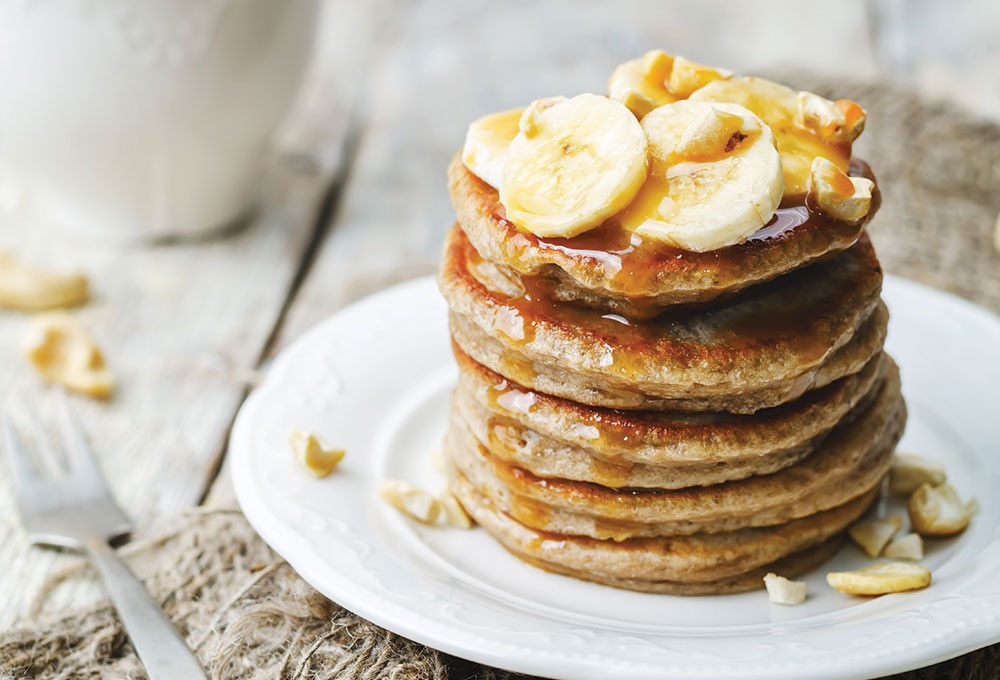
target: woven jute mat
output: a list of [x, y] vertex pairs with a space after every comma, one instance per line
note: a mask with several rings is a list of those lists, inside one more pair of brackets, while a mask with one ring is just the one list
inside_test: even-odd
[[[337, 606], [314, 591], [260, 540], [237, 509], [196, 510], [143, 529], [121, 552], [185, 636], [213, 678], [401, 678], [424, 680], [453, 677], [510, 678], [508, 673], [458, 661], [383, 630]], [[979, 121], [945, 104], [926, 104], [911, 95], [882, 86], [819, 82], [808, 78], [784, 78], [788, 81], [823, 94], [854, 98], [869, 110], [869, 127], [859, 143], [858, 154], [872, 162], [886, 200], [870, 231], [887, 270], [958, 294], [1000, 312], [1000, 255], [994, 245], [993, 230], [1000, 208], [1000, 125]], [[0, 634], [0, 678], [140, 678], [145, 676], [111, 607], [104, 605], [80, 612], [45, 614], [43, 593], [38, 612], [25, 620], [21, 628]], [[935, 666], [895, 677], [911, 680], [934, 678], [1000, 680], [1000, 648], [999, 644]], [[54, 578], [49, 589], [68, 579], [95, 578], [83, 560]]]

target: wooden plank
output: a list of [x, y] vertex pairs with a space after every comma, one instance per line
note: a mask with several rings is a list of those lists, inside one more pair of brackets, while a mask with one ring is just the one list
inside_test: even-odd
[[[340, 87], [357, 76], [348, 66], [365, 50], [365, 35], [351, 36], [352, 2], [332, 0], [326, 10], [320, 61], [282, 138], [282, 154], [273, 160], [263, 191], [262, 207], [241, 232], [212, 240], [148, 247], [122, 248], [55, 232], [24, 208], [0, 216], [0, 247], [31, 261], [59, 268], [78, 268], [90, 274], [95, 296], [91, 304], [75, 313], [95, 335], [121, 385], [109, 404], [74, 400], [114, 492], [125, 510], [138, 521], [171, 514], [198, 503], [216, 470], [231, 419], [244, 394], [246, 373], [257, 363], [281, 313], [316, 226], [319, 206], [338, 167], [350, 101], [340, 96]], [[27, 613], [45, 578], [79, 558], [29, 546], [18, 522], [4, 467], [0, 466], [0, 615], [0, 631]], [[34, 401], [44, 388], [16, 350], [29, 317], [3, 312], [0, 316], [0, 344], [7, 359], [0, 364], [0, 386], [10, 399]], [[102, 592], [92, 579], [75, 579], [56, 591], [47, 606], [52, 610], [87, 603]]]

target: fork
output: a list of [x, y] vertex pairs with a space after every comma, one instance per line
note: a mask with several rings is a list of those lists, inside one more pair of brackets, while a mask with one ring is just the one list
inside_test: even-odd
[[[129, 532], [129, 520], [113, 499], [87, 443], [86, 438], [70, 409], [65, 392], [58, 389], [56, 396], [58, 422], [68, 470], [65, 475], [46, 478], [39, 474], [15, 427], [4, 416], [3, 426], [8, 462], [22, 518], [32, 544], [68, 548], [85, 552], [102, 577], [129, 637], [151, 680], [196, 680], [206, 678], [203, 670], [165, 614], [110, 546], [109, 541]], [[36, 443], [44, 438], [44, 431], [37, 426]]]

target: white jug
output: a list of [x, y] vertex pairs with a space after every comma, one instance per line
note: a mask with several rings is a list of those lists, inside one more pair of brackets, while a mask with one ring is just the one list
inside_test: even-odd
[[314, 0], [0, 0], [0, 168], [26, 190], [49, 220], [96, 235], [136, 240], [198, 235], [224, 228], [243, 216], [252, 205], [270, 135], [291, 103], [310, 54], [317, 10]]

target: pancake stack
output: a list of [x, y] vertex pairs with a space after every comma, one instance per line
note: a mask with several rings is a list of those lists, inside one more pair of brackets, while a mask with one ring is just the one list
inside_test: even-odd
[[[878, 194], [862, 219], [837, 219], [815, 203], [813, 194], [791, 195], [786, 161], [783, 202], [761, 227], [735, 244], [699, 251], [637, 234], [620, 212], [572, 237], [540, 236], [510, 220], [498, 189], [470, 170], [467, 153], [449, 166], [449, 187], [458, 221], [447, 236], [439, 281], [450, 310], [452, 346], [460, 370], [444, 446], [452, 491], [476, 522], [516, 556], [546, 570], [632, 590], [681, 594], [726, 593], [758, 588], [768, 570], [791, 577], [822, 562], [838, 548], [843, 532], [874, 502], [906, 420], [897, 367], [883, 351], [888, 313], [880, 298], [882, 271], [864, 228], [877, 207]], [[875, 180], [866, 164], [852, 158], [848, 174]]]

